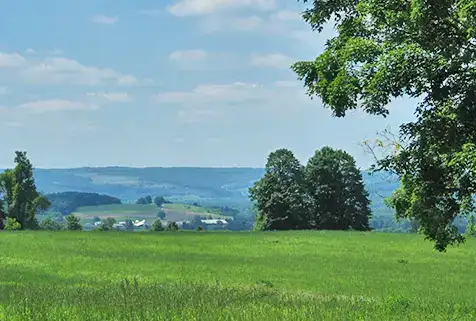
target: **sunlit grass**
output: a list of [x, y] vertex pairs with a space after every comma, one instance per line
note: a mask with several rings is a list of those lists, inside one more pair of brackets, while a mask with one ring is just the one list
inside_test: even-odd
[[444, 254], [433, 251], [432, 244], [418, 236], [370, 233], [316, 232], [254, 233], [155, 233], [85, 232], [24, 232], [20, 233], [0, 233], [0, 320], [360, 320], [476, 320], [476, 296], [474, 276], [476, 261], [476, 244], [473, 240]]

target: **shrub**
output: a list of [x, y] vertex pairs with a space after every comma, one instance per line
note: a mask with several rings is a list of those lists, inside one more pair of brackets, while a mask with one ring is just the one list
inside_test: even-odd
[[8, 231], [14, 231], [19, 230], [21, 229], [21, 225], [16, 219], [11, 217], [7, 217], [5, 222], [5, 226], [4, 229]]
[[179, 228], [176, 222], [172, 221], [168, 222], [167, 226], [166, 231], [171, 232], [175, 232], [179, 230]]
[[164, 228], [160, 219], [158, 219], [154, 221], [151, 227], [151, 231], [155, 232], [159, 232], [164, 231]]
[[108, 218], [102, 220], [101, 223], [98, 228], [99, 231], [109, 231], [113, 230], [114, 223], [115, 224], [117, 223], [116, 219], [112, 217], [108, 217]]
[[49, 217], [48, 217], [40, 223], [39, 227], [41, 228], [39, 229], [45, 230], [58, 231], [63, 229], [63, 224], [60, 223], [56, 221]]
[[78, 231], [83, 229], [82, 225], [80, 223], [80, 218], [72, 214], [68, 216], [66, 216], [66, 227], [69, 231], [70, 230]]

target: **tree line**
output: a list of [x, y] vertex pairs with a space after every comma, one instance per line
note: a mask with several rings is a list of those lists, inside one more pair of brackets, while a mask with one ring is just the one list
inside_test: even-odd
[[265, 170], [265, 175], [250, 188], [250, 198], [254, 202], [257, 212], [255, 229], [260, 230], [288, 230], [303, 229], [356, 230], [365, 231], [370, 230], [369, 221], [372, 216], [367, 192], [364, 186], [362, 176], [352, 156], [344, 151], [325, 147], [316, 151], [305, 166], [301, 165], [292, 152], [286, 149], [279, 149], [269, 154]]
[[48, 210], [51, 212], [57, 212], [64, 216], [68, 215], [74, 212], [77, 208], [85, 206], [111, 205], [114, 204], [122, 204], [122, 202], [119, 198], [107, 195], [95, 193], [76, 192], [66, 192], [46, 194], [45, 197], [49, 200], [51, 204]]

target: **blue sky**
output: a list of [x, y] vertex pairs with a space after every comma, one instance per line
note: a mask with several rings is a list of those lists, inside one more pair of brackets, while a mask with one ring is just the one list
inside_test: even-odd
[[311, 59], [321, 52], [326, 38], [332, 36], [332, 29], [316, 35], [298, 16], [307, 5], [290, 0], [179, 0], [175, 1], [81, 0], [60, 1], [52, 0], [18, 0], [1, 2], [0, 7], [0, 159], [0, 167], [11, 166], [14, 150], [26, 150], [35, 166], [43, 168], [116, 165], [133, 166], [228, 166], [263, 167], [268, 153], [277, 148], [290, 148], [303, 163], [316, 149], [327, 145], [349, 151], [361, 166], [366, 167], [371, 160], [358, 144], [364, 140], [375, 138], [377, 131], [390, 127], [395, 130], [401, 122], [411, 120], [413, 108], [408, 100], [402, 100], [392, 103], [390, 117], [386, 119], [355, 112], [343, 119], [334, 119], [318, 98], [311, 100], [288, 67], [293, 61]]

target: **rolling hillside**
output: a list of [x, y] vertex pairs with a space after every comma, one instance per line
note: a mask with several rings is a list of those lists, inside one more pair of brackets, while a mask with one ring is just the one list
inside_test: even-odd
[[[151, 224], [157, 217], [158, 208], [154, 204], [148, 205], [126, 204], [113, 204], [111, 205], [89, 206], [81, 207], [75, 210], [74, 214], [81, 218], [82, 223], [90, 222], [96, 216], [102, 219], [108, 217], [113, 217], [117, 220], [133, 219], [132, 220], [138, 219], [140, 220], [144, 219]], [[164, 204], [161, 209], [166, 213], [166, 221], [184, 221], [191, 220], [194, 215], [217, 217], [226, 217], [218, 214], [211, 209], [184, 204]]]
[[[248, 188], [264, 174], [264, 169], [254, 168], [144, 168], [107, 167], [103, 168], [49, 169], [35, 169], [35, 178], [39, 189], [44, 193], [53, 193], [69, 191], [90, 192], [115, 196], [126, 202], [132, 202], [140, 197], [148, 195], [159, 195], [167, 197], [175, 203], [191, 203], [198, 201], [203, 205], [232, 206], [243, 208], [249, 207], [250, 203], [247, 196]], [[383, 196], [388, 196], [398, 185], [398, 181], [393, 177], [383, 174], [369, 175], [364, 171], [363, 177], [372, 202], [372, 206], [376, 215], [390, 215], [391, 211], [383, 205]]]

